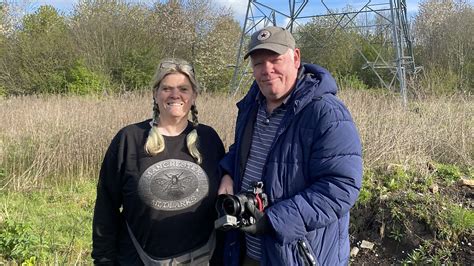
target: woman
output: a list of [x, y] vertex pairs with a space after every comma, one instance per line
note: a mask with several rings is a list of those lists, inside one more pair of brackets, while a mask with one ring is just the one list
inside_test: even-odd
[[[192, 66], [184, 60], [170, 59], [161, 62], [157, 70], [152, 84], [154, 104], [153, 118], [121, 129], [112, 141], [106, 153], [100, 172], [93, 222], [93, 246], [92, 255], [95, 264], [150, 265], [206, 265], [210, 262], [215, 244], [214, 223], [216, 216], [214, 205], [220, 180], [218, 163], [224, 154], [224, 147], [217, 133], [211, 127], [198, 123], [195, 101], [198, 93], [198, 88]], [[189, 112], [192, 117], [192, 122], [188, 121]], [[212, 262], [219, 263], [214, 255]]]

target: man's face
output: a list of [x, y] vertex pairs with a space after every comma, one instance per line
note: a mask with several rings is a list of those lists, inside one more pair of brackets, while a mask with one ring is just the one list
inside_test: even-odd
[[296, 81], [299, 65], [300, 67], [300, 52], [298, 48], [293, 51], [289, 49], [286, 53], [281, 55], [269, 50], [258, 50], [251, 54], [251, 61], [254, 77], [262, 93], [266, 98], [268, 103], [272, 104], [281, 104], [292, 88]]

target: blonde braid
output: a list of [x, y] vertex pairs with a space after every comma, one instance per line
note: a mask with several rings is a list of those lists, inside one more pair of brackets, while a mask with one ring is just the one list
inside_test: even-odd
[[188, 134], [186, 138], [187, 146], [188, 150], [193, 158], [196, 160], [197, 164], [201, 164], [202, 162], [202, 157], [198, 149], [198, 136], [196, 128], [199, 124], [197, 115], [198, 113], [196, 106], [193, 104], [191, 108], [192, 121], [194, 129], [189, 133]]
[[159, 133], [158, 129], [159, 113], [159, 109], [154, 99], [153, 108], [153, 115], [152, 126], [149, 132], [145, 145], [145, 149], [148, 154], [152, 156], [154, 156], [163, 151], [165, 147], [165, 144], [163, 136]]
[[199, 123], [198, 120], [198, 112], [195, 104], [194, 103], [191, 107], [192, 122], [194, 127], [197, 127]]

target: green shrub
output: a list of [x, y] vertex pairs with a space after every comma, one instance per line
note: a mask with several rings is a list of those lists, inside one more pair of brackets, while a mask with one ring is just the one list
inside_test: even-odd
[[132, 90], [142, 89], [148, 86], [152, 78], [156, 65], [155, 66], [156, 60], [153, 60], [151, 55], [144, 52], [133, 50], [124, 56], [120, 65], [112, 69], [112, 78], [115, 83], [124, 85], [127, 89]]
[[0, 86], [0, 98], [2, 98], [6, 96], [7, 94], [7, 90], [5, 86], [1, 85]]
[[434, 68], [430, 69], [426, 69], [423, 74], [419, 80], [419, 84], [417, 90], [419, 94], [421, 92], [426, 94], [443, 95], [448, 94], [446, 95], [452, 94], [456, 92], [460, 89], [460, 84], [462, 84], [462, 80], [458, 76], [457, 74], [450, 70], [445, 68]]
[[71, 48], [71, 40], [68, 34], [66, 18], [60, 14], [53, 6], [40, 6], [35, 13], [26, 15], [22, 19], [22, 28], [16, 33], [16, 37], [11, 45], [11, 50], [7, 53], [4, 59], [10, 67], [7, 71], [11, 77], [12, 81], [9, 85], [9, 89], [13, 91], [18, 90], [22, 94], [55, 93], [64, 93], [66, 88], [66, 73], [72, 62], [74, 54]]
[[468, 233], [474, 229], [474, 211], [455, 205], [448, 209], [448, 223], [453, 233], [457, 237], [464, 233]]
[[457, 166], [453, 165], [441, 164], [436, 164], [436, 175], [444, 181], [449, 183], [453, 183], [461, 179], [462, 175], [462, 174], [460, 170]]
[[363, 175], [364, 177], [362, 181], [362, 187], [360, 191], [358, 199], [356, 203], [356, 206], [361, 205], [365, 205], [369, 204], [373, 199], [374, 201], [374, 194], [375, 190], [376, 182], [374, 179], [375, 175], [374, 172], [367, 169], [364, 169], [364, 173]]
[[414, 183], [414, 175], [405, 169], [403, 165], [395, 164], [391, 164], [388, 169], [382, 177], [383, 182], [383, 186], [390, 192], [394, 192], [399, 190], [403, 190], [408, 189], [410, 185]]
[[71, 69], [68, 70], [66, 75], [67, 85], [67, 89], [68, 93], [79, 95], [94, 94], [101, 92], [105, 88], [103, 87], [108, 87], [109, 83], [108, 78], [101, 74], [95, 72], [86, 67], [82, 60], [78, 60]]
[[36, 235], [32, 234], [31, 228], [28, 224], [7, 219], [1, 226], [0, 235], [0, 252], [6, 259], [15, 260], [19, 261], [30, 260], [35, 257], [36, 252], [36, 248], [40, 245], [40, 239]]
[[344, 88], [361, 89], [366, 89], [370, 88], [356, 75], [352, 74], [347, 74], [349, 75], [335, 75], [336, 77], [337, 83], [340, 88]]
[[0, 217], [7, 217], [2, 225], [0, 221], [0, 265], [6, 260], [13, 265], [19, 264], [28, 265], [72, 265], [77, 263], [90, 265], [90, 250], [92, 215], [93, 206], [95, 201], [95, 192], [96, 182], [92, 181], [62, 186], [54, 186], [48, 189], [17, 192], [0, 193], [0, 202], [5, 202], [5, 207], [0, 208]]

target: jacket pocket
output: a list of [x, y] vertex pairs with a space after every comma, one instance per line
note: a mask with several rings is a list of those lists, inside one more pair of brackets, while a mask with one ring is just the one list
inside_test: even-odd
[[303, 264], [303, 265], [307, 265], [314, 266], [318, 265], [315, 257], [311, 248], [305, 239], [301, 239], [297, 241], [297, 244], [298, 250], [301, 260], [302, 258]]

